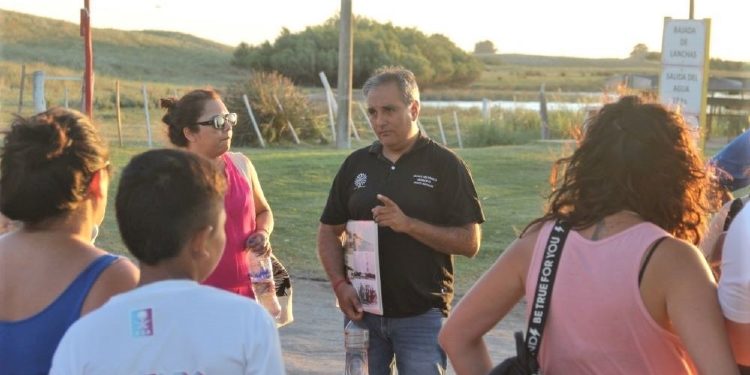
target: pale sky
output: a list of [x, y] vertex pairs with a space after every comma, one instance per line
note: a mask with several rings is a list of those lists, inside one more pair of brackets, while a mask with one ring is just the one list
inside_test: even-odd
[[[427, 0], [353, 0], [353, 12], [380, 22], [391, 22], [396, 26], [417, 28], [427, 34], [439, 33], [447, 36], [462, 49], [472, 52], [476, 41], [491, 40], [500, 53], [512, 53], [583, 57], [627, 57], [635, 44], [645, 43], [651, 51], [660, 51], [664, 17], [688, 19], [690, 0], [469, 0], [453, 1]], [[252, 45], [275, 40], [283, 26], [294, 32], [323, 22], [340, 10], [340, 0], [214, 0], [204, 1], [180, 0], [90, 0], [93, 27], [130, 30], [155, 29], [183, 32], [233, 46], [243, 41]], [[711, 18], [710, 56], [717, 58], [750, 62], [747, 26], [750, 12], [750, 0], [695, 0], [695, 19]], [[84, 0], [0, 0], [0, 9], [13, 10], [77, 23]]]

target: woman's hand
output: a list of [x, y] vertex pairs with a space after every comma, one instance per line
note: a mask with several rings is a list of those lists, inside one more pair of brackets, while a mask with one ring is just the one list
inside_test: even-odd
[[262, 229], [255, 232], [249, 236], [246, 242], [246, 248], [256, 254], [261, 255], [268, 253], [271, 249], [269, 239], [270, 234], [264, 229]]

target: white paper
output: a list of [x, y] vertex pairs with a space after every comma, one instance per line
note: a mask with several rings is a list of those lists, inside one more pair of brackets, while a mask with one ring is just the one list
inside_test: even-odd
[[347, 275], [353, 286], [358, 293], [364, 311], [378, 315], [383, 315], [381, 280], [379, 267], [378, 228], [374, 221], [352, 221], [347, 222], [346, 228], [345, 259]]

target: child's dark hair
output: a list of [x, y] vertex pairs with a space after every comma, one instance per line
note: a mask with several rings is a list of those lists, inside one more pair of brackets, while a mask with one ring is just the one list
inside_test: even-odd
[[215, 225], [216, 217], [223, 208], [223, 197], [226, 185], [222, 172], [210, 161], [196, 154], [174, 149], [164, 149], [145, 152], [134, 157], [122, 172], [115, 203], [117, 219], [123, 241], [129, 250], [139, 261], [152, 266], [163, 260], [175, 257], [195, 232], [209, 225]]
[[0, 211], [9, 218], [31, 224], [75, 210], [81, 202], [86, 199], [89, 185], [94, 174], [108, 165], [109, 157], [106, 145], [89, 119], [78, 111], [61, 108], [53, 108], [27, 118], [17, 116], [5, 134], [0, 164]]

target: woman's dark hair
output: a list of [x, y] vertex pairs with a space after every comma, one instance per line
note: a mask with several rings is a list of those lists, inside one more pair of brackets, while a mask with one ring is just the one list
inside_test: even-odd
[[[151, 150], [135, 156], [122, 171], [115, 203], [117, 221], [123, 241], [131, 253], [140, 261], [152, 266], [163, 260], [175, 257], [195, 232], [209, 225], [215, 225], [216, 217], [223, 208], [223, 197], [226, 185], [223, 173], [208, 160], [196, 154], [174, 149]], [[219, 231], [225, 228], [214, 228]]]
[[197, 132], [199, 127], [196, 123], [201, 116], [205, 106], [206, 102], [213, 100], [221, 100], [220, 95], [215, 91], [211, 89], [198, 89], [192, 91], [180, 98], [171, 97], [159, 99], [161, 107], [167, 109], [167, 113], [163, 116], [162, 120], [168, 127], [168, 136], [172, 144], [179, 147], [187, 147], [188, 141], [183, 132], [183, 128], [189, 128], [192, 132]]
[[8, 131], [3, 132], [5, 136], [0, 160], [0, 211], [9, 218], [33, 225], [43, 220], [75, 210], [81, 202], [86, 199], [89, 185], [94, 174], [109, 163], [109, 155], [106, 145], [89, 119], [78, 111], [61, 108], [53, 108], [27, 118], [17, 116], [13, 121]]
[[[556, 218], [567, 220], [576, 228], [585, 228], [620, 210], [630, 210], [639, 214], [644, 220], [654, 223], [676, 237], [697, 244], [706, 226], [705, 217], [709, 205], [707, 201], [708, 177], [702, 161], [681, 115], [654, 103], [644, 103], [639, 97], [627, 96], [614, 103], [605, 105], [587, 124], [583, 140], [572, 156], [557, 160], [550, 179], [554, 187], [544, 216], [535, 220], [531, 224]], [[558, 181], [558, 171], [562, 171], [562, 179]]]

